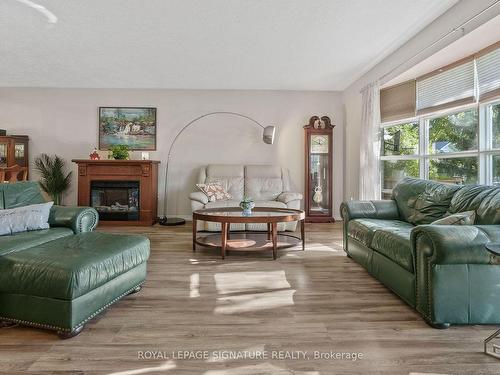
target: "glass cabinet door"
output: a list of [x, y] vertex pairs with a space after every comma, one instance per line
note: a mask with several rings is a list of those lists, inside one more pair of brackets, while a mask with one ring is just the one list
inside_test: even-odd
[[0, 168], [4, 168], [7, 167], [7, 159], [8, 143], [6, 142], [0, 142]]
[[15, 143], [14, 148], [14, 153], [15, 163], [20, 166], [24, 166], [23, 167], [27, 166], [25, 152], [25, 144], [23, 143]]
[[309, 177], [310, 179], [309, 205], [311, 214], [328, 214], [330, 205], [329, 198], [329, 193], [330, 189], [329, 182], [329, 146], [330, 142], [328, 134], [311, 134], [310, 141], [309, 169], [310, 173]]

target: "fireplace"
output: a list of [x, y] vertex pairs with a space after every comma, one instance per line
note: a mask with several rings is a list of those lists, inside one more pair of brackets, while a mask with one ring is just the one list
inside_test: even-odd
[[157, 219], [158, 187], [158, 161], [146, 160], [97, 160], [76, 159], [72, 161], [78, 164], [78, 206], [92, 206], [98, 211], [101, 225], [153, 225]]
[[98, 211], [100, 220], [122, 221], [139, 220], [140, 190], [140, 186], [138, 181], [91, 181], [90, 197], [91, 205]]

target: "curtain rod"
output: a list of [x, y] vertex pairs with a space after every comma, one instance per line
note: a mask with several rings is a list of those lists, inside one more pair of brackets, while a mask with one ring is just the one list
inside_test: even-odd
[[467, 20], [457, 27], [454, 28], [450, 31], [429, 45], [399, 64], [388, 72], [383, 75], [378, 79], [381, 81], [387, 77], [401, 67], [407, 63], [411, 61], [423, 53], [436, 45], [451, 35], [458, 31], [462, 31], [462, 36], [465, 35], [465, 26], [498, 4], [500, 0], [496, 0], [496, 1], [473, 16]]

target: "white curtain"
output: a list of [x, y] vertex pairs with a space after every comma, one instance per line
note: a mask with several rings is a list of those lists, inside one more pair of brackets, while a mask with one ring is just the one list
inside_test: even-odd
[[376, 81], [366, 86], [361, 90], [362, 98], [362, 112], [360, 142], [360, 162], [359, 185], [359, 198], [362, 200], [369, 200], [380, 199], [381, 192], [380, 179], [380, 119], [379, 82]]

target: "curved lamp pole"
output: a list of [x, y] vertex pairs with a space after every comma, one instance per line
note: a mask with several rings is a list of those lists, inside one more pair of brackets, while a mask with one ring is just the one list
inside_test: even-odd
[[263, 129], [263, 135], [262, 139], [265, 144], [273, 144], [275, 135], [275, 126], [264, 126], [249, 116], [234, 112], [222, 111], [217, 111], [202, 115], [192, 120], [183, 127], [177, 134], [169, 147], [166, 165], [164, 192], [164, 208], [163, 217], [159, 221], [159, 225], [169, 226], [185, 224], [185, 220], [181, 218], [171, 217], [167, 217], [167, 199], [168, 177], [169, 164], [173, 147], [179, 137], [186, 129], [199, 120], [209, 116], [218, 115], [230, 115], [244, 118], [254, 123]]

